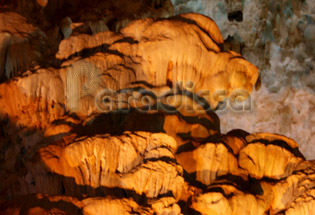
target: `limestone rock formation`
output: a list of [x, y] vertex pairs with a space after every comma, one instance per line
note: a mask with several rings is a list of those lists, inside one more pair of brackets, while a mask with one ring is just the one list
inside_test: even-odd
[[[64, 7], [64, 2], [75, 6], [66, 0], [55, 6], [52, 1], [38, 1], [24, 10], [41, 10], [40, 16], [47, 22], [38, 25], [45, 30], [47, 42], [45, 46], [52, 48], [45, 51], [40, 59], [48, 61], [40, 62], [30, 54], [14, 57], [7, 52], [11, 47], [11, 34], [3, 33], [0, 57], [1, 69], [6, 68], [8, 56], [15, 60], [15, 65], [28, 65], [4, 71], [16, 76], [0, 84], [0, 201], [0, 214], [158, 214], [162, 215], [219, 214], [235, 215], [242, 214], [297, 214], [306, 215], [315, 213], [315, 161], [306, 161], [298, 149], [298, 144], [291, 139], [277, 134], [261, 133], [249, 133], [241, 129], [233, 130], [224, 135], [220, 131], [220, 121], [213, 109], [228, 96], [235, 100], [242, 100], [248, 97], [258, 79], [258, 69], [236, 52], [224, 50], [223, 39], [215, 22], [206, 16], [190, 13], [167, 18], [147, 18], [134, 21], [124, 27], [123, 18], [110, 28], [110, 23], [99, 17], [93, 17], [93, 7], [88, 9], [86, 17], [81, 20], [71, 14], [69, 19], [64, 17], [56, 19], [53, 25], [60, 26], [53, 30], [49, 26], [50, 14], [45, 14], [45, 8], [56, 10]], [[148, 4], [156, 10], [169, 8], [169, 1], [164, 0]], [[25, 32], [32, 35], [35, 27], [24, 20], [21, 25], [30, 27]], [[107, 8], [97, 1], [92, 1], [95, 7]], [[20, 7], [24, 1], [8, 3]], [[26, 48], [26, 53], [36, 51], [36, 48]], [[13, 16], [12, 20], [24, 19]], [[49, 30], [58, 34], [48, 34]], [[32, 44], [32, 39], [24, 43]], [[35, 66], [27, 64], [30, 60]]]
[[169, 0], [157, 1], [150, 1], [144, 0], [133, 2], [131, 7], [123, 1], [105, 1], [93, 0], [88, 2], [80, 0], [71, 1], [67, 0], [63, 0], [57, 2], [45, 0], [29, 0], [3, 0], [0, 5], [1, 9], [0, 18], [0, 39], [1, 43], [0, 50], [0, 81], [2, 82], [16, 76], [29, 70], [33, 71], [40, 67], [53, 66], [57, 67], [60, 62], [56, 61], [55, 55], [58, 50], [58, 46], [62, 39], [67, 38], [71, 35], [86, 34], [90, 35], [109, 30], [117, 32], [131, 21], [136, 19], [148, 17], [168, 17], [173, 15], [173, 6]]
[[313, 126], [315, 122], [314, 114], [315, 108], [315, 60], [314, 56], [315, 46], [314, 28], [315, 18], [315, 4], [313, 0], [294, 1], [290, 0], [245, 0], [241, 1], [219, 0], [172, 0], [174, 7], [175, 14], [180, 14], [184, 12], [196, 12], [211, 17], [217, 24], [220, 30], [227, 49], [231, 49], [239, 53], [259, 68], [261, 76], [261, 88], [251, 94], [250, 99], [244, 107], [234, 107], [234, 103], [227, 100], [225, 105], [220, 108], [217, 112], [220, 118], [222, 131], [227, 132], [233, 129], [242, 128], [250, 132], [265, 132], [278, 133], [291, 138], [298, 142], [302, 153], [309, 160], [315, 159], [315, 150], [313, 146], [315, 141], [315, 129], [308, 129]]
[[0, 39], [1, 43], [0, 50], [0, 78], [4, 76], [8, 79], [12, 77], [17, 75], [19, 71], [25, 71], [32, 66], [36, 65], [41, 57], [42, 48], [45, 44], [46, 35], [38, 28], [31, 24], [27, 23], [26, 18], [16, 13], [10, 12], [2, 12], [0, 15]]

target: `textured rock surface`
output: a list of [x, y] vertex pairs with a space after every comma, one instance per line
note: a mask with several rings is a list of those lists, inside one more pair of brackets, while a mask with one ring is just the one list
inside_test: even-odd
[[315, 153], [313, 145], [315, 141], [315, 130], [309, 128], [314, 127], [315, 95], [315, 63], [314, 59], [315, 43], [314, 31], [315, 15], [315, 5], [313, 0], [300, 1], [286, 0], [275, 1], [267, 0], [222, 1], [218, 0], [173, 0], [175, 14], [186, 12], [197, 12], [211, 17], [217, 23], [227, 47], [240, 53], [248, 60], [257, 66], [260, 70], [262, 85], [260, 89], [251, 95], [251, 105], [247, 103], [244, 108], [235, 109], [228, 106], [217, 112], [220, 117], [223, 132], [240, 127], [250, 132], [270, 132], [279, 133], [294, 139], [299, 143], [301, 152], [309, 159], [315, 159]]
[[[3, 1], [7, 6], [0, 15], [12, 17], [12, 22], [3, 22], [0, 55], [0, 73], [3, 77], [0, 89], [0, 214], [156, 214], [160, 215], [205, 214], [263, 214], [297, 214], [306, 215], [315, 213], [315, 184], [314, 161], [306, 161], [293, 140], [277, 134], [263, 133], [251, 133], [238, 129], [221, 135], [219, 118], [213, 110], [219, 102], [229, 97], [235, 100], [247, 99], [258, 78], [258, 69], [235, 52], [225, 50], [230, 45], [225, 43], [215, 22], [208, 17], [198, 14], [185, 14], [165, 19], [148, 18], [134, 21], [124, 27], [132, 19], [150, 16], [151, 12], [162, 18], [173, 12], [169, 1], [137, 1], [130, 8], [122, 2], [105, 2], [91, 1], [82, 18], [74, 14], [83, 12], [77, 4], [86, 5], [81, 1], [61, 1], [58, 5], [52, 1]], [[20, 36], [22, 41], [16, 48], [11, 42]], [[46, 41], [39, 46], [33, 45], [41, 41]], [[35, 52], [42, 50], [38, 56], [31, 53]], [[5, 12], [9, 8], [14, 8], [13, 12]], [[62, 11], [54, 16], [54, 11]], [[26, 51], [19, 53], [20, 48]]]
[[104, 1], [93, 0], [88, 3], [81, 0], [70, 1], [64, 0], [56, 2], [50, 1], [33, 0], [29, 1], [24, 0], [18, 1], [5, 0], [1, 2], [0, 27], [0, 39], [1, 43], [0, 50], [0, 80], [6, 80], [11, 78], [26, 71], [35, 69], [39, 66], [46, 67], [47, 65], [52, 66], [57, 66], [61, 62], [55, 61], [55, 55], [58, 50], [58, 46], [62, 39], [67, 38], [71, 35], [86, 34], [93, 35], [110, 29], [117, 32], [128, 24], [131, 20], [148, 17], [168, 17], [173, 15], [173, 6], [169, 0], [152, 2], [144, 0], [133, 2], [133, 4], [127, 4], [123, 1]]

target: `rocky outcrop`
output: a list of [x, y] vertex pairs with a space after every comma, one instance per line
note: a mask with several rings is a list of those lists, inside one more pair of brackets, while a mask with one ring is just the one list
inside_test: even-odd
[[174, 7], [175, 14], [180, 14], [184, 12], [196, 12], [211, 17], [217, 24], [221, 32], [225, 47], [239, 53], [259, 68], [261, 76], [261, 88], [257, 87], [243, 107], [235, 107], [233, 102], [227, 101], [217, 112], [220, 118], [222, 131], [225, 133], [233, 129], [242, 128], [250, 133], [259, 131], [277, 133], [290, 137], [299, 143], [301, 152], [309, 160], [315, 159], [315, 149], [312, 145], [315, 141], [315, 130], [309, 129], [315, 122], [314, 112], [315, 108], [315, 60], [314, 55], [315, 31], [315, 3], [311, 0], [300, 1], [284, 0], [277, 1], [266, 0], [223, 1], [219, 0], [172, 0]]
[[[24, 159], [23, 164], [24, 174], [15, 176], [15, 181], [9, 186], [2, 190], [11, 200], [2, 201], [1, 207], [6, 214], [21, 213], [34, 214], [38, 213], [50, 214], [54, 211], [69, 212], [76, 214], [93, 214], [104, 213], [131, 214], [135, 213], [148, 214], [255, 214], [312, 214], [314, 206], [314, 161], [307, 161], [288, 146], [297, 145], [292, 140], [278, 135], [261, 134], [247, 135], [245, 145], [239, 152], [239, 156], [234, 154], [225, 142], [201, 144], [192, 151], [178, 152], [177, 142], [171, 137], [162, 133], [138, 132], [126, 132], [120, 135], [101, 135], [74, 137], [70, 133], [62, 139], [46, 146], [42, 146], [31, 159]], [[269, 155], [262, 153], [254, 153], [245, 160], [240, 155], [246, 151], [248, 146], [260, 147], [262, 141], [267, 146], [275, 147], [275, 141], [282, 142], [277, 147], [290, 154], [297, 161], [294, 165], [288, 161], [271, 171], [269, 175], [265, 174], [263, 178], [258, 178], [250, 171], [259, 168], [265, 171], [267, 167], [272, 167], [276, 157], [282, 158], [284, 152], [278, 152], [278, 156], [266, 161]], [[20, 196], [28, 196], [29, 201], [19, 201]], [[253, 142], [253, 137], [258, 138], [260, 142]], [[247, 163], [252, 169], [243, 168]], [[43, 193], [36, 195], [30, 193]]]
[[58, 2], [50, 1], [33, 0], [29, 1], [9, 1], [5, 0], [1, 2], [0, 25], [0, 81], [2, 82], [10, 79], [28, 71], [35, 71], [38, 67], [57, 66], [61, 63], [55, 59], [55, 55], [58, 50], [59, 43], [64, 39], [68, 38], [72, 35], [92, 35], [110, 30], [118, 32], [130, 22], [136, 19], [150, 17], [168, 17], [173, 15], [173, 6], [169, 0], [157, 1], [150, 2], [145, 0], [134, 2], [131, 7], [123, 1], [102, 1], [94, 0], [87, 3], [85, 1], [77, 0], [73, 1], [63, 0]]
[[[78, 141], [74, 140], [74, 143], [66, 147], [61, 147], [57, 145], [50, 145], [40, 150], [40, 156], [44, 163], [50, 171], [66, 177], [73, 178], [76, 185], [88, 186], [92, 188], [106, 187], [107, 188], [116, 188], [128, 190], [133, 190], [140, 195], [144, 194], [149, 198], [153, 198], [163, 194], [170, 193], [178, 199], [182, 189], [184, 181], [182, 176], [182, 168], [175, 163], [174, 154], [177, 145], [175, 140], [165, 134], [154, 133], [154, 134], [142, 132], [130, 133], [128, 132], [120, 136], [95, 136], [91, 138], [86, 138], [82, 141]], [[65, 183], [65, 192], [68, 193], [68, 185]]]
[[[223, 40], [216, 24], [209, 18], [199, 14], [184, 14], [166, 19], [147, 18], [135, 21], [117, 32], [97, 30], [86, 35], [87, 23], [76, 25], [73, 18], [67, 18], [60, 24], [62, 40], [58, 45], [58, 51], [45, 54], [53, 60], [46, 62], [46, 67], [36, 68], [20, 77], [0, 84], [0, 160], [3, 164], [0, 168], [0, 214], [167, 214], [171, 215], [190, 214], [314, 214], [314, 161], [306, 161], [293, 140], [277, 134], [261, 133], [249, 133], [240, 129], [221, 135], [219, 118], [213, 110], [225, 97], [230, 97], [236, 101], [246, 99], [258, 79], [258, 69], [235, 52], [223, 50]], [[49, 1], [37, 1], [40, 7], [52, 7]], [[154, 6], [162, 4], [168, 1], [155, 1]]]
[[0, 49], [0, 78], [3, 77], [9, 79], [14, 76], [17, 76], [20, 71], [25, 71], [31, 67], [36, 65], [42, 56], [41, 52], [43, 51], [42, 48], [45, 44], [46, 35], [38, 28], [31, 24], [27, 23], [26, 18], [18, 14], [11, 12], [0, 13], [0, 40], [1, 44]]

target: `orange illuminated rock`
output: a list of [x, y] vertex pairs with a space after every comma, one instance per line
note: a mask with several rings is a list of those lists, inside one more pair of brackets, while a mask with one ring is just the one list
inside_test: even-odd
[[[245, 91], [249, 95], [258, 78], [258, 69], [235, 52], [222, 52], [219, 46], [223, 41], [219, 30], [215, 23], [210, 19], [204, 16], [197, 14], [184, 14], [168, 19], [157, 20], [151, 19], [145, 19], [132, 22], [125, 28], [121, 30], [121, 34], [114, 34], [110, 32], [106, 32], [91, 36], [85, 35], [74, 36], [61, 42], [56, 57], [60, 59], [66, 59], [74, 55], [81, 55], [81, 50], [94, 48], [97, 51], [102, 43], [102, 51], [106, 53], [103, 57], [104, 61], [97, 64], [98, 71], [93, 71], [101, 74], [104, 78], [103, 81], [106, 86], [114, 90], [120, 90], [126, 87], [138, 86], [129, 84], [133, 82], [139, 82], [146, 83], [153, 86], [165, 86], [169, 84], [166, 82], [171, 80], [173, 86], [182, 88], [197, 93], [201, 93], [214, 109], [218, 102], [229, 96], [236, 90]], [[99, 59], [96, 56], [86, 60], [93, 64]], [[69, 70], [69, 72], [80, 72], [76, 70]], [[187, 85], [188, 82], [192, 82], [192, 85]], [[172, 61], [171, 71], [169, 66]], [[158, 89], [151, 89], [155, 92]], [[120, 66], [124, 63], [124, 67]], [[107, 79], [108, 75], [111, 79]]]
[[185, 152], [180, 153], [175, 156], [177, 160], [183, 167], [188, 173], [196, 173], [196, 180], [197, 180], [206, 185], [209, 185], [215, 182], [220, 177], [228, 175], [232, 175], [242, 177], [246, 179], [248, 174], [246, 170], [239, 168], [238, 162], [237, 160], [224, 144], [220, 143], [215, 144], [213, 143], [208, 143], [204, 145], [201, 145], [193, 151]]
[[115, 187], [134, 191], [139, 194], [145, 193], [148, 197], [153, 198], [171, 191], [177, 198], [181, 195], [183, 180], [181, 176], [181, 167], [170, 161], [175, 159], [173, 153], [176, 148], [176, 142], [170, 137], [164, 134], [153, 134], [142, 132], [133, 133], [128, 132], [121, 136], [96, 136], [92, 138], [83, 138], [78, 140], [66, 147], [56, 146], [51, 145], [40, 150], [40, 157], [48, 168], [53, 172], [66, 177], [74, 178], [76, 184], [84, 186], [89, 186], [93, 188], [110, 187]]
[[[247, 170], [250, 176], [254, 178], [259, 179], [265, 177], [273, 179], [280, 179], [289, 175], [291, 175], [298, 165], [298, 164], [304, 160], [303, 156], [298, 150], [298, 145], [292, 140], [283, 136], [271, 134], [263, 133], [248, 135], [245, 139], [248, 141], [248, 145], [242, 149], [239, 153], [239, 163], [242, 168]], [[281, 157], [276, 155], [281, 154]]]
[[45, 33], [38, 28], [31, 24], [27, 23], [26, 18], [16, 13], [12, 12], [2, 12], [0, 15], [0, 79], [9, 79], [27, 70], [30, 66], [34, 66], [39, 61], [42, 56], [42, 47], [45, 43], [46, 36]]
[[[103, 3], [96, 1], [89, 2], [94, 8], [88, 7], [85, 15], [80, 17], [72, 11], [82, 10], [74, 7], [66, 16], [50, 21], [47, 11], [62, 8], [64, 1], [57, 5], [50, 1], [39, 1], [28, 9], [40, 12], [33, 16], [42, 18], [41, 28], [46, 30], [48, 42], [41, 63], [37, 65], [36, 51], [38, 47], [33, 41], [42, 32], [18, 15], [11, 15], [13, 20], [0, 26], [0, 76], [23, 75], [0, 84], [0, 214], [146, 214], [169, 215], [202, 214], [242, 215], [289, 214], [314, 214], [315, 202], [314, 161], [305, 161], [294, 141], [281, 135], [262, 133], [250, 134], [240, 129], [221, 135], [219, 118], [213, 110], [219, 102], [229, 97], [235, 100], [247, 98], [258, 78], [258, 69], [235, 52], [222, 50], [223, 39], [215, 22], [206, 16], [190, 13], [167, 18], [149, 18], [137, 20], [127, 24], [132, 17], [125, 15], [115, 21], [109, 14], [109, 21], [101, 15], [108, 12], [105, 5], [112, 5], [107, 1]], [[151, 6], [162, 14], [171, 10], [170, 1], [154, 0]], [[148, 7], [140, 2], [131, 4], [135, 11]], [[3, 21], [11, 12], [4, 12], [0, 17]], [[24, 34], [17, 37], [19, 27]], [[67, 3], [75, 5], [76, 1]], [[116, 6], [123, 2], [117, 1]]]

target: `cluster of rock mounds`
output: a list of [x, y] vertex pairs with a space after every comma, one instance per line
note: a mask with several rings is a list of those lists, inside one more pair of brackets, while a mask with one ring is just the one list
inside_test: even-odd
[[[47, 138], [50, 144], [44, 141], [40, 147], [31, 158], [22, 157], [22, 164], [16, 172], [6, 175], [10, 178], [3, 177], [2, 196], [1, 207], [4, 214], [74, 214], [310, 214], [314, 213], [315, 176], [314, 161], [306, 161], [298, 150], [298, 145], [293, 141], [283, 136], [263, 133], [249, 134], [240, 130], [235, 130], [226, 135], [223, 135], [220, 142], [208, 142], [179, 152], [177, 143], [173, 137], [167, 134], [159, 132], [135, 131], [126, 131], [120, 134], [97, 134], [90, 136], [77, 136], [70, 132], [61, 139], [53, 141]], [[65, 126], [57, 125], [52, 130], [58, 134], [65, 134]], [[178, 127], [182, 126], [179, 122]]]
[[[242, 130], [234, 130], [221, 135], [219, 119], [212, 109], [225, 97], [232, 95], [235, 90], [251, 91], [258, 78], [258, 70], [238, 54], [222, 50], [223, 40], [215, 23], [210, 19], [198, 14], [185, 14], [167, 19], [144, 19], [132, 23], [118, 33], [107, 31], [93, 35], [81, 34], [64, 36], [69, 37], [61, 41], [53, 61], [19, 77], [0, 84], [1, 153], [0, 214], [228, 214], [313, 214], [315, 206], [315, 175], [314, 161], [306, 161], [293, 140], [277, 134], [259, 133], [250, 134]], [[141, 101], [143, 94], [148, 95], [151, 100], [147, 104], [136, 100], [126, 108], [124, 99], [111, 101], [112, 109], [106, 109], [108, 92], [102, 89], [107, 89], [118, 98], [120, 94], [133, 95]], [[207, 90], [212, 93], [223, 89], [226, 93], [208, 97], [201, 97], [200, 90]], [[23, 60], [33, 55], [20, 56]], [[184, 85], [190, 81], [195, 85]], [[45, 5], [45, 1], [40, 1], [41, 5]], [[175, 101], [183, 102], [179, 106]]]

